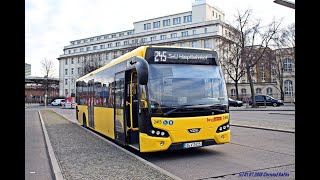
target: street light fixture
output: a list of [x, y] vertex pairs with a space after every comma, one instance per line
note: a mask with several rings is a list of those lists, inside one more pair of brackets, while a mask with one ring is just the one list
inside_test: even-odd
[[285, 6], [290, 8], [295, 9], [295, 3], [289, 1], [283, 0], [274, 0], [275, 3]]

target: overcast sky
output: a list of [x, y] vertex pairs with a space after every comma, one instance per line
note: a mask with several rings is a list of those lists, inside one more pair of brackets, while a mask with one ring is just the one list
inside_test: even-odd
[[[193, 0], [118, 0], [114, 1], [106, 0], [25, 0], [25, 62], [31, 64], [31, 76], [44, 76], [40, 63], [45, 58], [54, 62], [54, 76], [58, 78], [59, 74], [58, 58], [63, 52], [63, 47], [70, 44], [70, 41], [74, 40], [126, 30], [133, 29], [133, 22], [174, 14], [189, 11], [191, 11]], [[265, 24], [272, 21], [273, 18], [283, 18], [283, 24], [284, 26], [295, 22], [295, 10], [275, 3], [271, 0], [206, 0], [210, 4], [222, 10], [225, 14], [225, 19], [227, 23], [234, 23], [234, 16], [239, 9], [240, 13], [249, 8], [253, 10], [253, 16], [256, 18], [261, 18]], [[295, 2], [294, 0], [287, 1]]]

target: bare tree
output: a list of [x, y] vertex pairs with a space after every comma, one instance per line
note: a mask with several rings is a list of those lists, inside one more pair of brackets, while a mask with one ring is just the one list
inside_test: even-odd
[[241, 51], [241, 58], [245, 66], [247, 78], [249, 82], [250, 86], [251, 95], [252, 107], [256, 107], [254, 87], [252, 76], [251, 72], [253, 68], [260, 60], [265, 58], [265, 54], [268, 49], [268, 45], [276, 33], [278, 33], [279, 27], [281, 23], [274, 20], [267, 26], [262, 26], [260, 20], [253, 21], [252, 23], [251, 18], [252, 10], [247, 10], [244, 14], [240, 14], [238, 10], [238, 16], [237, 21], [240, 33], [240, 43], [242, 48]]
[[240, 100], [239, 96], [238, 85], [239, 81], [245, 74], [245, 69], [242, 65], [241, 56], [241, 50], [242, 48], [240, 43], [240, 35], [238, 29], [236, 29], [230, 26], [229, 28], [229, 32], [230, 32], [228, 35], [219, 37], [220, 43], [219, 42], [218, 47], [220, 54], [220, 58], [219, 56], [220, 63], [224, 70], [230, 78], [231, 78], [235, 85], [236, 95], [236, 99]]
[[45, 58], [45, 60], [44, 58], [41, 62], [41, 66], [43, 73], [45, 77], [52, 77], [54, 72], [55, 71], [53, 62], [52, 61]]
[[278, 85], [273, 87], [278, 89], [281, 95], [281, 100], [284, 100], [284, 87], [283, 89], [285, 73], [283, 72], [288, 72], [293, 76], [292, 71], [288, 71], [288, 67], [285, 67], [284, 64], [283, 60], [289, 57], [290, 62], [289, 64], [293, 63], [293, 67], [290, 68], [293, 69], [295, 65], [295, 24], [293, 23], [288, 26], [280, 31], [280, 33], [273, 38], [276, 50], [275, 51], [275, 57], [273, 61], [272, 62], [272, 74], [276, 79], [277, 83], [278, 81]]
[[52, 77], [54, 72], [55, 71], [53, 62], [52, 61], [47, 59], [48, 58], [42, 59], [41, 64], [42, 71], [44, 75], [45, 80], [44, 78], [45, 94], [45, 105], [46, 103], [46, 96], [48, 95], [49, 85], [50, 83], [48, 78]]
[[236, 16], [235, 24], [234, 28], [230, 28], [230, 34], [228, 38], [222, 38], [222, 42], [219, 46], [220, 53], [222, 50], [221, 60], [221, 64], [231, 79], [235, 82], [237, 99], [239, 99], [238, 90], [238, 83], [241, 77], [242, 77], [246, 74], [248, 80], [250, 84], [250, 89], [252, 97], [253, 107], [256, 107], [255, 99], [254, 86], [252, 78], [252, 73], [253, 69], [260, 60], [267, 58], [266, 52], [271, 49], [268, 46], [272, 38], [278, 31], [280, 23], [273, 20], [269, 25], [265, 26], [261, 26], [261, 20], [253, 20], [252, 14], [252, 10], [248, 9], [242, 15], [238, 10], [238, 14]]

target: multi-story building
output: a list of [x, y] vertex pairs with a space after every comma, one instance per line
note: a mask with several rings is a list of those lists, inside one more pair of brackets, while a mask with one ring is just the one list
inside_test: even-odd
[[[263, 58], [251, 69], [251, 76], [254, 83], [254, 90], [256, 94], [266, 94], [274, 97], [278, 99], [282, 99], [286, 102], [293, 102], [295, 95], [295, 68], [294, 49], [290, 48], [286, 48], [284, 49], [276, 49], [274, 50], [268, 49], [270, 55]], [[251, 95], [250, 86], [246, 73], [238, 83], [239, 97], [243, 102], [249, 101]], [[230, 97], [236, 99], [236, 94], [235, 83], [231, 81], [227, 81], [227, 89]]]
[[31, 76], [31, 64], [25, 63], [25, 77]]
[[60, 90], [59, 94], [62, 96], [72, 96], [75, 91], [75, 82], [77, 78], [83, 75], [84, 66], [87, 61], [97, 61], [103, 65], [108, 63], [113, 59], [141, 45], [163, 45], [187, 47], [192, 47], [217, 49], [217, 39], [228, 34], [230, 35], [229, 30], [230, 26], [224, 22], [225, 15], [222, 11], [210, 5], [204, 0], [195, 0], [191, 11], [135, 22], [133, 23], [134, 29], [107, 34], [70, 41], [70, 45], [65, 46], [63, 50], [64, 54], [60, 55], [58, 59], [59, 63]]
[[[135, 22], [133, 23], [134, 29], [95, 36], [71, 41], [70, 44], [64, 47], [64, 53], [57, 58], [59, 61], [59, 95], [69, 97], [74, 95], [75, 91], [75, 80], [87, 72], [87, 63], [90, 62], [98, 63], [100, 66], [108, 63], [115, 58], [142, 45], [163, 45], [187, 47], [209, 48], [215, 50], [219, 53], [219, 45], [222, 39], [231, 37], [236, 30], [232, 27], [224, 22], [225, 16], [223, 12], [217, 8], [207, 3], [206, 0], [195, 0], [191, 11]], [[294, 70], [290, 71], [290, 75], [284, 77], [282, 82], [281, 78], [276, 78], [272, 73], [271, 65], [267, 63], [263, 64], [260, 63], [252, 69], [254, 85], [256, 93], [267, 94], [271, 95], [277, 98], [281, 97], [280, 91], [281, 87], [284, 89], [284, 100], [289, 103], [294, 96]], [[246, 75], [239, 80], [239, 93], [241, 99], [246, 100], [251, 96], [249, 82]], [[225, 73], [225, 81], [226, 79], [229, 97], [235, 97], [235, 86], [230, 77]], [[290, 63], [286, 66], [291, 67]], [[277, 56], [277, 59], [281, 57]]]

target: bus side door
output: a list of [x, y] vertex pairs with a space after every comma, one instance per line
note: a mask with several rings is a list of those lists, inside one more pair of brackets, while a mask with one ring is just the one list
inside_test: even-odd
[[125, 145], [126, 135], [126, 129], [125, 110], [126, 105], [125, 102], [125, 72], [115, 73], [115, 84], [114, 91], [115, 89], [114, 96], [114, 121], [115, 127], [115, 140], [121, 144]]

